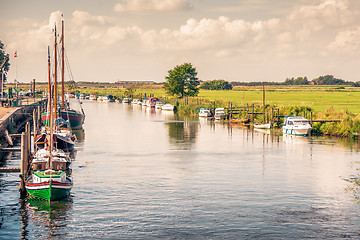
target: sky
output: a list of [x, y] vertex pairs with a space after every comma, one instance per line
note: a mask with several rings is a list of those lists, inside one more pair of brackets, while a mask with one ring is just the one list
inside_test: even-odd
[[[59, 31], [61, 18], [65, 23], [65, 46], [67, 59], [75, 81], [105, 82], [149, 80], [163, 83], [169, 70], [184, 63], [191, 63], [197, 70], [199, 78], [204, 81], [218, 79], [247, 82], [258, 81], [283, 82], [286, 78], [306, 76], [309, 80], [329, 74], [346, 81], [360, 81], [360, 0], [157, 0], [26, 0], [0, 0], [0, 39], [6, 46], [5, 51], [10, 54], [11, 67], [8, 76], [8, 82], [29, 82], [33, 79], [42, 82], [47, 81], [47, 49], [49, 45], [52, 50], [54, 38], [52, 31], [56, 23]], [[17, 58], [13, 57], [17, 51]], [[66, 80], [70, 79], [67, 73]]]

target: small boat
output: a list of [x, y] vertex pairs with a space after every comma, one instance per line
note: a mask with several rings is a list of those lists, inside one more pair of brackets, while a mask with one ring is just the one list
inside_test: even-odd
[[241, 119], [231, 118], [229, 119], [230, 123], [239, 124], [246, 124], [250, 122], [250, 119], [246, 118], [248, 119]]
[[212, 115], [209, 109], [207, 108], [200, 108], [199, 111], [199, 117], [211, 117]]
[[145, 107], [148, 105], [148, 101], [150, 101], [146, 98], [144, 98], [142, 102], [142, 106]]
[[102, 102], [103, 100], [103, 96], [99, 96], [97, 99], [97, 101]]
[[286, 116], [284, 119], [283, 132], [284, 134], [288, 134], [302, 136], [306, 136], [310, 134], [312, 129], [312, 127], [307, 119], [300, 116]]
[[84, 99], [87, 100], [91, 99], [90, 98], [89, 94], [88, 96], [87, 94]]
[[271, 123], [267, 123], [265, 124], [254, 124], [254, 128], [261, 129], [270, 129], [271, 127]]
[[72, 180], [66, 176], [66, 171], [59, 170], [57, 171], [50, 169], [42, 171], [34, 171], [27, 179], [25, 183], [25, 187], [28, 192], [31, 196], [51, 201], [64, 199], [69, 195], [73, 185]]
[[123, 104], [129, 104], [130, 103], [130, 99], [128, 98], [123, 98], [122, 101]]
[[156, 97], [152, 97], [149, 99], [148, 106], [148, 107], [155, 108], [156, 102], [160, 100]]
[[[73, 151], [77, 141], [75, 135], [71, 134], [69, 130], [62, 130], [64, 131], [59, 130], [59, 132], [54, 132], [53, 135], [53, 140], [56, 144], [56, 148], [69, 152]], [[35, 140], [35, 143], [38, 148], [44, 148], [46, 144], [49, 144], [49, 139], [48, 141], [47, 136], [49, 136], [49, 132], [43, 132], [43, 133], [37, 136]]]
[[156, 102], [155, 107], [156, 109], [160, 109], [161, 111], [163, 104], [163, 102], [159, 100], [159, 101]]
[[131, 103], [131, 104], [135, 105], [139, 105], [137, 104], [141, 101], [138, 99], [133, 99]]
[[215, 112], [214, 116], [215, 120], [222, 120], [226, 119], [226, 117], [225, 108], [217, 108], [216, 107]]
[[80, 94], [80, 95], [79, 99], [83, 99], [81, 100], [85, 99], [85, 94]]
[[101, 99], [105, 102], [114, 102], [115, 101], [113, 96], [111, 95], [106, 95], [108, 96], [105, 96]]
[[166, 104], [164, 105], [163, 105], [161, 109], [164, 111], [175, 111], [176, 109], [176, 107], [174, 105], [170, 104]]
[[90, 94], [89, 100], [91, 100], [96, 101], [97, 99], [96, 95], [94, 94]]

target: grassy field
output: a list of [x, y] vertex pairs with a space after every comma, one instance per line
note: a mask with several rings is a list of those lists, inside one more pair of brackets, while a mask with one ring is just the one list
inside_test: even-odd
[[[266, 95], [265, 99], [267, 104], [279, 106], [306, 106], [317, 112], [323, 112], [333, 106], [335, 110], [340, 111], [347, 110], [354, 113], [360, 113], [360, 91], [344, 90], [331, 91], [328, 89], [295, 90], [283, 89], [272, 89], [266, 91]], [[263, 94], [261, 88], [257, 89], [247, 89], [244, 91], [208, 91], [202, 90], [198, 96], [212, 101], [217, 100], [229, 101], [233, 103], [233, 105], [240, 106], [244, 104], [262, 104], [262, 98]]]

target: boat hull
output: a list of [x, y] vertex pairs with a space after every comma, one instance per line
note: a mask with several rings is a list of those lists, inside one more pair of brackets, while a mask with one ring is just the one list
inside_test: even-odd
[[312, 128], [283, 128], [283, 133], [286, 134], [294, 135], [299, 136], [308, 136], [311, 132]]
[[52, 201], [60, 200], [66, 198], [70, 193], [72, 187], [72, 183], [61, 183], [55, 182], [49, 181], [51, 182], [35, 183], [26, 183], [25, 186], [27, 191], [31, 196], [42, 199]]
[[[67, 111], [61, 110], [60, 113], [60, 117], [66, 120], [69, 120], [71, 128], [74, 129], [80, 129], [82, 126], [84, 122], [85, 118], [84, 114], [83, 114], [79, 112], [71, 111]], [[41, 117], [42, 121], [45, 126], [49, 126], [50, 124], [50, 117], [48, 112], [44, 113], [43, 113]]]

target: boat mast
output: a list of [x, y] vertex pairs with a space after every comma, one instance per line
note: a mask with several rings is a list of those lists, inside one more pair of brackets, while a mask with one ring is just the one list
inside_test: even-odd
[[263, 122], [265, 125], [265, 88], [263, 83]]
[[50, 169], [52, 165], [51, 158], [51, 154], [53, 147], [53, 123], [52, 104], [52, 98], [51, 79], [51, 72], [50, 53], [50, 49], [48, 46], [48, 81], [49, 93], [48, 97], [49, 105], [50, 123], [49, 125], [50, 127], [50, 139], [49, 152], [50, 150], [49, 159], [49, 167]]
[[55, 34], [54, 51], [54, 104], [55, 114], [54, 112], [55, 120], [57, 117], [57, 110], [56, 112], [57, 106], [57, 41], [56, 24], [55, 27]]
[[61, 44], [62, 42], [61, 51], [61, 67], [62, 65], [61, 72], [62, 88], [62, 109], [65, 109], [65, 105], [64, 90], [64, 22], [62, 19], [62, 31]]

